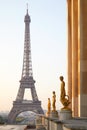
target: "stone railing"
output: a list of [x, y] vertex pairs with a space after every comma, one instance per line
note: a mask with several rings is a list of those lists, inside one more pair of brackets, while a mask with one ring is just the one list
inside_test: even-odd
[[60, 121], [56, 118], [51, 118], [41, 115], [42, 116], [39, 115], [36, 120], [36, 127], [37, 129], [43, 127], [47, 130], [63, 130], [62, 127], [62, 122]]
[[80, 118], [74, 118], [67, 120], [60, 120], [57, 118], [55, 118], [47, 117], [43, 115], [39, 115], [36, 120], [36, 126], [37, 130], [42, 129], [40, 128], [44, 128], [46, 130], [87, 130], [87, 117], [86, 119], [82, 118], [84, 119]]

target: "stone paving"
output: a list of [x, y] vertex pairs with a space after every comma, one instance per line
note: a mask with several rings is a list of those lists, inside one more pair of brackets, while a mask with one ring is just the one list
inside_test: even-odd
[[0, 125], [0, 130], [24, 130], [26, 126], [27, 125]]
[[28, 129], [26, 125], [0, 125], [0, 130], [46, 130], [44, 127], [36, 129], [37, 128], [30, 128]]
[[87, 130], [87, 119], [73, 119], [71, 120], [67, 120], [63, 122], [65, 128], [67, 128], [67, 130], [69, 129], [82, 130]]

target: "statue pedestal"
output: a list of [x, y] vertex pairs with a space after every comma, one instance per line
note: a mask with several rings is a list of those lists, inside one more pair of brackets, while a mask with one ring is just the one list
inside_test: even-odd
[[72, 111], [70, 110], [60, 110], [59, 115], [59, 119], [62, 120], [68, 120], [72, 118]]
[[50, 113], [50, 117], [57, 118], [58, 118], [58, 112], [56, 111], [51, 111]]
[[46, 117], [50, 117], [50, 112], [46, 112]]

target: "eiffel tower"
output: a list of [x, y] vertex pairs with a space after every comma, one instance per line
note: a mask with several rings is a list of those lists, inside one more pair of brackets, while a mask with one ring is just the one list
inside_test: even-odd
[[[23, 63], [22, 74], [20, 82], [20, 85], [17, 96], [15, 101], [13, 101], [13, 106], [8, 116], [8, 122], [10, 123], [14, 123], [17, 116], [19, 114], [22, 112], [27, 111], [32, 111], [38, 114], [44, 114], [43, 110], [41, 106], [41, 101], [39, 101], [36, 91], [35, 87], [34, 83], [35, 85], [35, 80], [33, 78], [32, 66], [31, 55], [30, 38], [30, 21], [31, 23], [30, 17], [28, 13], [28, 9], [27, 7], [27, 12], [25, 16], [24, 23], [25, 21], [25, 31], [24, 52]], [[25, 100], [23, 99], [24, 97], [25, 90], [26, 88], [31, 90], [31, 92], [32, 100]]]

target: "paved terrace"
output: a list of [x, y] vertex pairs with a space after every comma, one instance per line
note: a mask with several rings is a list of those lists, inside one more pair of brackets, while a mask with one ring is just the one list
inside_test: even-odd
[[87, 130], [87, 118], [74, 118], [71, 120], [62, 121], [63, 125], [63, 129], [66, 130], [66, 129], [71, 130], [69, 129], [74, 130]]
[[26, 126], [27, 125], [0, 125], [0, 130], [24, 130]]
[[35, 128], [30, 128], [26, 126], [28, 125], [0, 125], [0, 130], [46, 130], [44, 126], [43, 128], [43, 126], [37, 129]]

